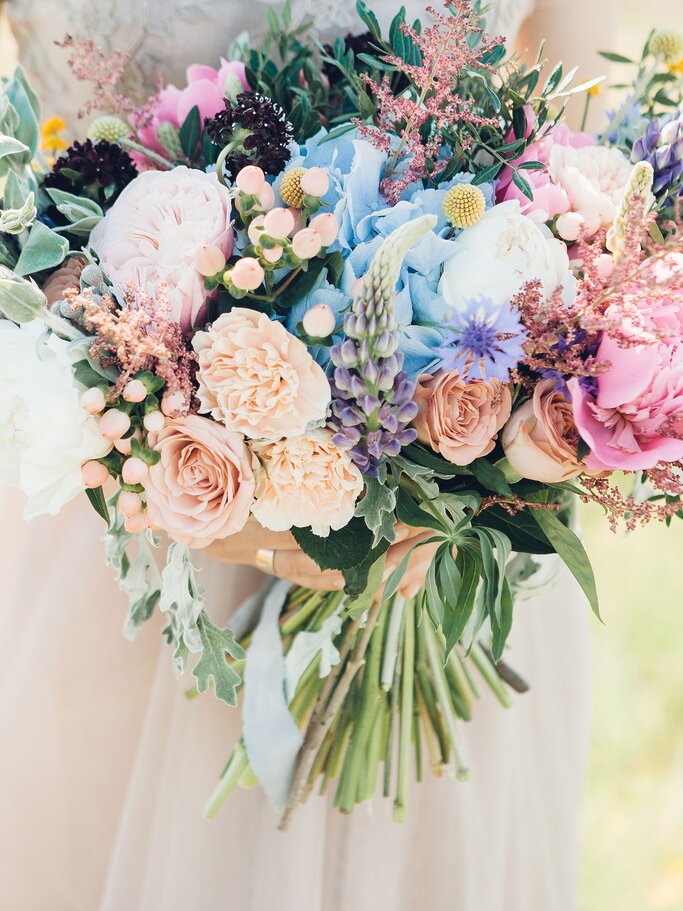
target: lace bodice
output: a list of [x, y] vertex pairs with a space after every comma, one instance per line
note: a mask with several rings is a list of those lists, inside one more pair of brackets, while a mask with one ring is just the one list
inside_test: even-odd
[[[147, 93], [153, 89], [160, 73], [168, 81], [181, 82], [185, 68], [193, 62], [214, 64], [233, 38], [245, 31], [255, 40], [262, 33], [270, 0], [8, 0], [7, 7], [11, 26], [19, 45], [20, 58], [43, 99], [45, 115], [59, 114], [73, 127], [85, 95], [85, 88], [72, 79], [66, 67], [66, 53], [53, 43], [66, 34], [87, 34], [104, 47], [125, 49], [133, 56], [131, 79]], [[313, 18], [321, 36], [343, 33], [361, 27], [353, 0], [293, 0], [294, 16], [300, 20]], [[494, 0], [488, 19], [489, 32], [504, 34], [513, 39], [521, 23], [534, 6], [534, 0]], [[371, 5], [385, 28], [400, 5], [398, 0], [372, 0]], [[410, 19], [422, 14], [429, 0], [402, 0]]]

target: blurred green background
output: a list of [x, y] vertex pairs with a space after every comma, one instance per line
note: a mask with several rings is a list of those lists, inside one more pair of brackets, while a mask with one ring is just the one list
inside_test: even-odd
[[[593, 620], [594, 656], [594, 701], [590, 752], [582, 816], [581, 911], [681, 911], [683, 907], [683, 589], [680, 572], [683, 565], [683, 525], [653, 526], [629, 535], [612, 535], [598, 509], [585, 508], [582, 515], [587, 544], [598, 578], [604, 626]], [[683, 28], [683, 0], [621, 0], [619, 7], [619, 35], [612, 48], [626, 54], [638, 54], [650, 27]], [[0, 20], [0, 72], [11, 69], [13, 50], [4, 25]]]

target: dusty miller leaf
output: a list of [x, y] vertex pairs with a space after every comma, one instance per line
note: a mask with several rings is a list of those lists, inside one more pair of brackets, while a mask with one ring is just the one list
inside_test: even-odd
[[245, 653], [235, 640], [233, 632], [228, 628], [222, 629], [215, 626], [203, 609], [197, 619], [197, 625], [201, 639], [202, 655], [193, 672], [197, 682], [197, 689], [201, 693], [207, 690], [213, 678], [215, 695], [229, 705], [235, 706], [237, 701], [237, 687], [242, 679], [227, 662], [226, 654], [234, 659], [241, 660], [246, 657]]
[[396, 493], [394, 488], [376, 478], [367, 478], [365, 496], [357, 504], [355, 512], [356, 517], [363, 517], [368, 528], [373, 534], [373, 547], [377, 546], [383, 538], [392, 542], [395, 537], [394, 527], [395, 523], [394, 510], [396, 506]]

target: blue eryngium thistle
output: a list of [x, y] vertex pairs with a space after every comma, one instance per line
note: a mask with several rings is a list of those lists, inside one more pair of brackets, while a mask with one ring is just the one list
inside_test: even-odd
[[335, 367], [332, 384], [332, 424], [338, 429], [333, 439], [341, 447], [350, 449], [352, 459], [366, 476], [377, 477], [381, 467], [388, 457], [397, 455], [402, 447], [414, 441], [417, 433], [409, 425], [418, 412], [413, 400], [414, 384], [403, 370], [403, 355], [398, 350], [399, 339], [393, 309], [395, 289], [403, 259], [414, 243], [435, 226], [437, 220], [434, 216], [426, 215], [404, 224], [387, 237], [375, 255], [344, 323], [345, 340], [331, 349], [331, 359]]
[[518, 310], [507, 303], [500, 305], [487, 298], [480, 298], [469, 301], [465, 310], [453, 313], [446, 328], [445, 344], [440, 350], [442, 369], [448, 371], [456, 369], [470, 380], [479, 379], [486, 380], [497, 379], [506, 383], [511, 372], [524, 358], [523, 344], [527, 337]]

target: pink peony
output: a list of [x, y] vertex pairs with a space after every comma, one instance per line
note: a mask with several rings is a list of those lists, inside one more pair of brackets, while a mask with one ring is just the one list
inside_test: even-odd
[[202, 124], [223, 109], [226, 93], [233, 95], [250, 89], [246, 77], [244, 64], [238, 61], [228, 62], [221, 58], [221, 67], [217, 70], [211, 67], [197, 64], [189, 67], [186, 72], [187, 85], [183, 90], [169, 84], [158, 92], [151, 121], [138, 129], [139, 136], [145, 146], [161, 154], [167, 154], [157, 138], [157, 129], [161, 123], [168, 123], [177, 128], [181, 126], [194, 106], [198, 107]]
[[673, 341], [662, 341], [649, 345], [622, 347], [610, 336], [604, 335], [598, 350], [598, 360], [609, 363], [610, 367], [596, 378], [597, 392], [586, 383], [574, 378], [569, 382], [576, 424], [582, 437], [592, 450], [584, 462], [592, 470], [647, 470], [662, 461], [671, 462], [683, 458], [683, 348], [676, 337]]
[[352, 461], [348, 452], [337, 447], [329, 430], [321, 428], [304, 435], [273, 442], [253, 444], [253, 448], [263, 465], [255, 502], [251, 512], [264, 527], [274, 531], [284, 531], [294, 527], [311, 527], [315, 534], [325, 537], [330, 531], [345, 527], [354, 515], [355, 505], [364, 487], [362, 474]]
[[[571, 200], [566, 188], [551, 176], [548, 170], [523, 170], [523, 175], [534, 191], [532, 202], [514, 185], [512, 168], [506, 167], [502, 172], [497, 183], [496, 196], [498, 202], [515, 199], [524, 207], [524, 212], [539, 222], [549, 222], [556, 216], [572, 210]], [[523, 154], [513, 160], [516, 167], [527, 161], [540, 161], [548, 167], [554, 145], [578, 148], [595, 144], [594, 138], [585, 133], [571, 131], [566, 125], [562, 124], [547, 135], [539, 139], [528, 147]], [[527, 121], [527, 138], [535, 118], [532, 110], [526, 105]], [[507, 143], [515, 140], [514, 134], [511, 130], [506, 138]]]
[[166, 283], [165, 293], [170, 307], [168, 318], [179, 323], [185, 332], [205, 320], [207, 295], [201, 270], [201, 252], [205, 245], [215, 246], [228, 258], [232, 252], [233, 234], [230, 222], [231, 206], [228, 191], [217, 180], [215, 175], [182, 166], [169, 171], [150, 171], [142, 173], [127, 186], [107, 214], [93, 230], [89, 243], [99, 255], [103, 269], [111, 280], [123, 288], [132, 285], [153, 297], [160, 283]]
[[417, 430], [419, 439], [441, 454], [447, 460], [457, 465], [466, 465], [487, 454], [493, 450], [499, 432], [510, 416], [512, 400], [510, 387], [494, 379], [489, 382], [478, 380], [464, 381], [456, 370], [449, 372], [440, 372], [432, 376], [424, 375], [419, 379], [415, 395], [420, 412], [413, 423]]
[[522, 477], [544, 483], [555, 483], [567, 480], [581, 474], [585, 467], [577, 460], [577, 448], [579, 436], [574, 420], [571, 405], [562, 393], [557, 390], [552, 379], [537, 384], [532, 398], [517, 408], [503, 430], [502, 444], [511, 467]]
[[150, 468], [145, 484], [148, 514], [151, 525], [165, 531], [173, 538], [192, 547], [201, 548], [242, 530], [249, 516], [255, 489], [255, 481], [252, 469], [253, 456], [246, 447], [243, 437], [208, 419], [195, 415], [168, 420], [154, 440], [154, 450], [160, 454], [160, 461]]
[[199, 366], [198, 373], [200, 410], [211, 415], [218, 421], [250, 438], [273, 439], [302, 434], [309, 426], [324, 419], [331, 396], [329, 383], [323, 370], [313, 359], [304, 343], [288, 332], [281, 323], [272, 320], [265, 314], [247, 308], [233, 308], [230, 312], [222, 315], [205, 331], [194, 335], [193, 344], [198, 354]]

